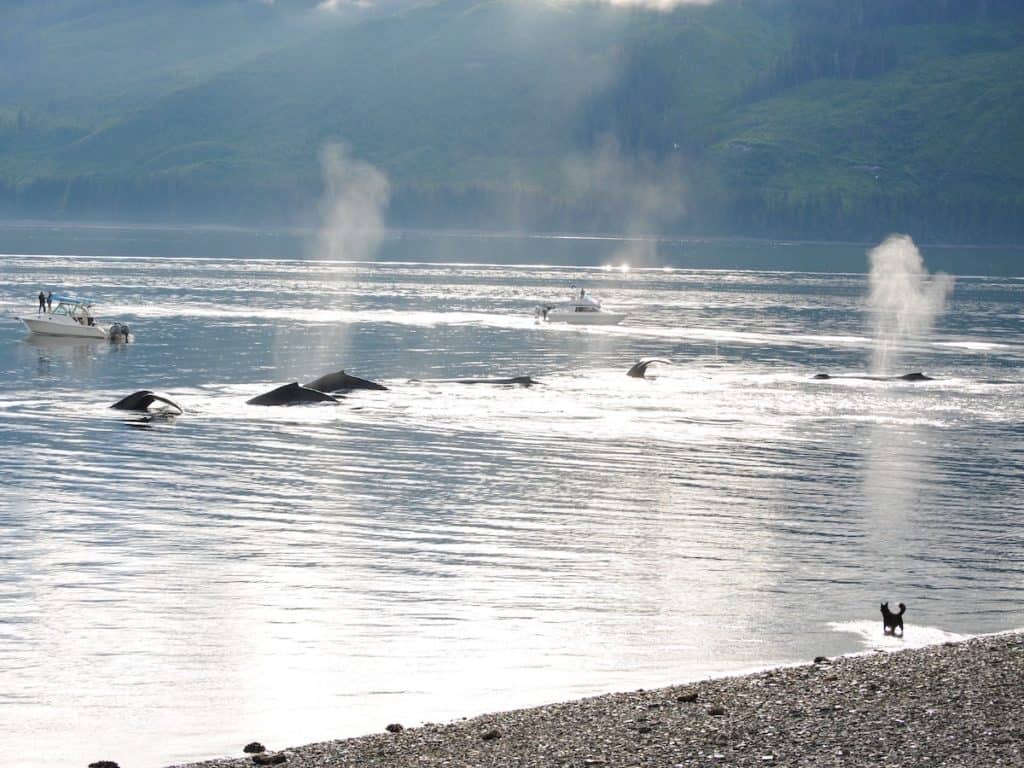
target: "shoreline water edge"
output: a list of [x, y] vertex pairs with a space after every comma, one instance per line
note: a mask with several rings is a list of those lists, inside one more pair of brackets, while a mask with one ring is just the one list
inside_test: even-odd
[[449, 723], [407, 728], [392, 723], [384, 733], [176, 766], [180, 768], [239, 768], [256, 764], [280, 764], [295, 768], [414, 766], [493, 766], [531, 768], [586, 768], [779, 765], [808, 767], [877, 765], [932, 766], [1024, 766], [1024, 629], [913, 649], [852, 655], [805, 664], [657, 689], [607, 694], [575, 701], [478, 716]]

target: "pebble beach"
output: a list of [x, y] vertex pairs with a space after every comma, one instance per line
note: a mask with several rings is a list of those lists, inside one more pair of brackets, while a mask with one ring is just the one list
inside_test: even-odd
[[807, 664], [671, 687], [610, 694], [580, 700], [410, 728], [383, 723], [379, 734], [288, 748], [271, 744], [257, 754], [244, 754], [239, 744], [239, 757], [191, 764], [186, 768], [239, 768], [256, 764], [277, 764], [300, 768], [397, 767], [608, 768], [703, 766], [977, 766], [1023, 766], [1024, 754], [1024, 633], [1013, 632], [910, 650], [816, 660]]

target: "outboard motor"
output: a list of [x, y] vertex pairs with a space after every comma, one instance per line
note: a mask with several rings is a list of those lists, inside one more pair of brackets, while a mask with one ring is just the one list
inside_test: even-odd
[[127, 343], [129, 339], [129, 328], [126, 324], [118, 323], [114, 323], [109, 330], [109, 339], [113, 342], [123, 342]]

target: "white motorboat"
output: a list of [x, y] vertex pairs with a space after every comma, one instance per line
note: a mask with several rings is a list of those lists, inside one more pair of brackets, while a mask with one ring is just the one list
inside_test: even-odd
[[627, 314], [608, 311], [603, 308], [599, 300], [586, 294], [585, 289], [580, 289], [571, 300], [562, 303], [541, 305], [536, 308], [535, 315], [538, 322], [552, 322], [582, 325], [616, 325], [626, 318]]
[[130, 331], [126, 325], [114, 322], [110, 327], [98, 324], [91, 308], [95, 305], [91, 300], [67, 296], [53, 295], [52, 300], [57, 306], [49, 311], [39, 313], [35, 316], [23, 316], [19, 318], [31, 333], [41, 335], [101, 339], [127, 339]]

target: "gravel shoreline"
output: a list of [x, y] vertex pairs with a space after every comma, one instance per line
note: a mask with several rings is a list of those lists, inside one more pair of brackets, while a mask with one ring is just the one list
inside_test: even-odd
[[1024, 766], [1024, 633], [1013, 632], [912, 650], [819, 660], [814, 663], [672, 687], [604, 695], [571, 702], [485, 715], [446, 724], [425, 726], [286, 749], [274, 753], [190, 764], [187, 768], [241, 768], [280, 754], [289, 768], [394, 767], [606, 768], [704, 766], [944, 766]]

